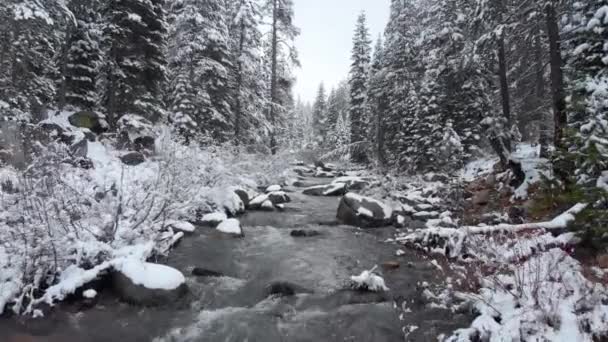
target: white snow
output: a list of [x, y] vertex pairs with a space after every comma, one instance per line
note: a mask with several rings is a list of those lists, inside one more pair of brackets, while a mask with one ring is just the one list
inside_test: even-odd
[[228, 219], [226, 213], [222, 212], [213, 212], [215, 213], [204, 214], [201, 220], [204, 222], [220, 222], [224, 221]]
[[185, 221], [167, 221], [166, 225], [176, 230], [184, 232], [191, 233], [195, 231], [196, 227], [190, 223]]
[[171, 267], [163, 265], [144, 262], [134, 258], [126, 258], [126, 259], [115, 264], [114, 268], [131, 280], [134, 284], [142, 286], [148, 289], [174, 290], [185, 283], [185, 276], [179, 271]]
[[279, 185], [270, 185], [266, 190], [267, 193], [276, 192], [283, 190], [281, 189], [283, 188]]
[[97, 297], [97, 291], [96, 291], [93, 289], [89, 289], [83, 292], [83, 297], [87, 299], [92, 299], [96, 297]]
[[377, 274], [373, 273], [376, 268], [375, 266], [372, 270], [363, 271], [360, 275], [356, 276], [351, 276], [351, 279], [357, 288], [364, 289], [375, 292], [389, 291], [389, 288], [385, 284], [384, 279]]
[[217, 230], [228, 234], [242, 235], [242, 231], [240, 223], [237, 219], [227, 219], [218, 225]]

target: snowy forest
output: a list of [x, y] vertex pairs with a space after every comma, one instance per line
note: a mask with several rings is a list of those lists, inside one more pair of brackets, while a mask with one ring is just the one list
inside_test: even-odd
[[384, 32], [373, 38], [365, 11], [352, 18], [350, 71], [339, 83], [320, 79], [315, 101], [304, 100], [295, 90], [297, 70], [303, 67], [295, 44], [300, 35], [295, 0], [0, 0], [0, 341], [447, 341], [608, 341], [608, 0], [390, 0], [373, 6], [391, 6]]

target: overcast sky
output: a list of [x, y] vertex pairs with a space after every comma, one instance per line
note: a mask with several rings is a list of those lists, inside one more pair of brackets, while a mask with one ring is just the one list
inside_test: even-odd
[[313, 101], [320, 83], [324, 83], [327, 89], [331, 89], [336, 84], [347, 77], [349, 69], [353, 35], [358, 14], [364, 9], [366, 13], [373, 47], [379, 34], [383, 32], [389, 16], [390, 0], [295, 0], [295, 23], [301, 29], [301, 33], [296, 42], [302, 67], [296, 71], [297, 81], [294, 91], [296, 98], [300, 96], [305, 101]]

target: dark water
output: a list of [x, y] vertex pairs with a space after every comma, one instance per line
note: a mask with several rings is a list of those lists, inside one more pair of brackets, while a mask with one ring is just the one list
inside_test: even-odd
[[[189, 295], [178, 303], [163, 308], [140, 308], [121, 303], [109, 292], [101, 292], [97, 306], [86, 308], [80, 303], [64, 303], [40, 320], [0, 319], [0, 341], [20, 342], [41, 341], [57, 342], [114, 341], [249, 341], [253, 342], [306, 341], [435, 341], [438, 334], [445, 333], [465, 324], [466, 319], [444, 310], [426, 308], [417, 284], [425, 281], [430, 283], [441, 281], [443, 276], [422, 257], [412, 252], [400, 257], [394, 256], [398, 246], [383, 242], [394, 234], [393, 227], [365, 231], [335, 224], [335, 216], [339, 199], [310, 197], [294, 192], [284, 213], [251, 212], [241, 219], [246, 235], [241, 239], [226, 237], [212, 230], [202, 228], [195, 234], [184, 239], [166, 263], [181, 270], [188, 277]], [[349, 277], [388, 261], [398, 261], [402, 267], [395, 270], [383, 270], [383, 276], [391, 292], [386, 294], [363, 293], [346, 290]], [[267, 297], [267, 285], [277, 281], [293, 283], [307, 292], [288, 297]], [[203, 267], [227, 275], [219, 278], [198, 278], [190, 275], [192, 267]], [[291, 229], [315, 229], [322, 235], [308, 238], [294, 238], [290, 236]], [[407, 336], [403, 331], [413, 326], [418, 328]], [[408, 312], [401, 310], [404, 301]]]

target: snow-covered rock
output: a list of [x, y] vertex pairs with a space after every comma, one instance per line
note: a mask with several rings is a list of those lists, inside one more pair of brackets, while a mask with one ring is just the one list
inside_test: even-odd
[[393, 211], [391, 207], [375, 199], [358, 195], [353, 193], [347, 193], [342, 199], [338, 208], [337, 217], [340, 221], [346, 224], [361, 227], [367, 228], [387, 226], [391, 224]]
[[189, 233], [193, 233], [196, 229], [196, 227], [190, 223], [185, 221], [170, 221], [166, 223], [167, 226], [175, 230], [182, 232]]
[[290, 198], [285, 192], [281, 191], [276, 191], [268, 194], [268, 200], [269, 200], [275, 205], [281, 204], [288, 203], [292, 200]]
[[134, 258], [127, 258], [120, 263], [116, 263], [114, 266], [115, 271], [112, 276], [112, 282], [114, 291], [118, 294], [121, 299], [131, 304], [150, 306], [172, 303], [186, 293], [187, 289], [184, 275], [178, 270], [168, 266], [144, 262]]
[[346, 192], [346, 185], [343, 183], [331, 183], [333, 184], [315, 186], [309, 187], [303, 190], [303, 194], [311, 196], [343, 196]]
[[97, 291], [96, 291], [93, 289], [87, 289], [89, 290], [85, 290], [82, 295], [84, 299], [94, 299], [96, 296], [97, 298]]
[[351, 276], [351, 280], [353, 283], [355, 288], [362, 290], [366, 290], [376, 292], [389, 291], [389, 289], [386, 285], [384, 279], [378, 275], [374, 273], [374, 269], [363, 271], [359, 276]]
[[261, 204], [260, 209], [264, 211], [274, 211], [275, 207], [271, 200], [266, 200]]
[[277, 192], [282, 190], [282, 187], [279, 185], [272, 185], [266, 188], [266, 193], [268, 193]]
[[243, 235], [242, 230], [240, 223], [237, 219], [227, 219], [219, 224], [216, 229], [221, 232], [223, 233], [235, 235], [239, 235], [239, 236]]
[[222, 222], [228, 219], [227, 215], [223, 212], [215, 212], [213, 213], [205, 214], [200, 220], [200, 224], [205, 226], [207, 227], [211, 227], [215, 228], [216, 227]]

